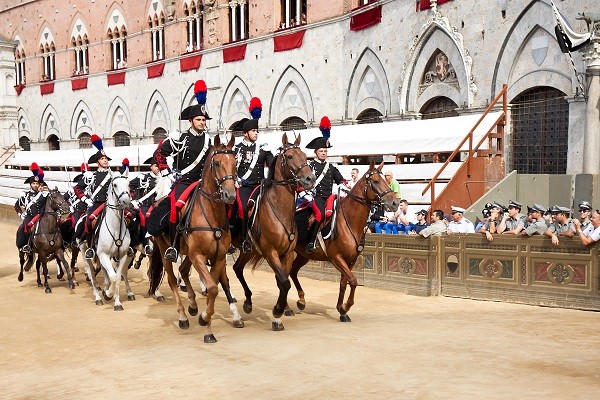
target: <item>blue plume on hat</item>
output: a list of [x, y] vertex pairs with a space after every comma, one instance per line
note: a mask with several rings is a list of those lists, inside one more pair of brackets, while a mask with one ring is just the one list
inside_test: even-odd
[[94, 134], [91, 137], [91, 141], [94, 147], [95, 147], [100, 151], [104, 150], [103, 149], [103, 145], [102, 140], [98, 135]]
[[331, 122], [327, 116], [323, 116], [320, 122], [319, 128], [321, 132], [323, 137], [327, 139], [330, 137], [331, 126]]
[[207, 94], [207, 88], [206, 84], [204, 80], [197, 80], [194, 86], [194, 92], [197, 102], [202, 105], [206, 104]]
[[121, 168], [121, 172], [123, 172], [127, 169], [129, 168], [129, 162], [128, 158], [124, 158], [126, 159], [123, 159]]
[[254, 97], [250, 100], [249, 111], [253, 119], [260, 119], [260, 118], [262, 114], [262, 104], [259, 98], [258, 97]]

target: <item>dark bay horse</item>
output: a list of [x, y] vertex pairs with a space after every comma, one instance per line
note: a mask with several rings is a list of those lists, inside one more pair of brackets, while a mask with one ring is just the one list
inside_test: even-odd
[[[299, 298], [297, 305], [302, 311], [305, 307], [305, 295], [298, 279], [298, 271], [310, 260], [327, 261], [332, 263], [341, 275], [338, 300], [336, 306], [341, 322], [350, 322], [350, 318], [347, 313], [354, 303], [354, 297], [357, 281], [352, 269], [364, 247], [365, 227], [371, 206], [381, 204], [390, 211], [396, 211], [399, 205], [399, 200], [394, 192], [390, 188], [381, 171], [384, 164], [382, 162], [376, 169], [372, 160], [368, 170], [349, 192], [345, 198], [339, 200], [336, 209], [333, 229], [334, 233], [324, 240], [325, 249], [319, 247], [315, 253], [306, 253], [306, 243], [297, 242], [295, 250], [297, 256], [293, 262], [290, 275], [298, 292]], [[346, 285], [350, 285], [350, 293], [346, 302], [344, 301]]]
[[[64, 256], [63, 241], [59, 226], [61, 217], [69, 215], [69, 205], [61, 194], [57, 189], [53, 189], [48, 193], [44, 210], [33, 228], [32, 248], [33, 254], [37, 253], [38, 261], [41, 265], [44, 278], [43, 286], [47, 294], [53, 292], [48, 284], [48, 258], [52, 255], [62, 266], [66, 270], [69, 289], [74, 289], [76, 283], [74, 279], [74, 270], [70, 268]], [[39, 265], [37, 268], [37, 281], [38, 287], [42, 287]], [[17, 280], [23, 281], [23, 263], [21, 263], [21, 270]]]
[[252, 309], [251, 291], [244, 277], [243, 271], [246, 264], [252, 261], [255, 266], [261, 257], [265, 258], [275, 273], [276, 282], [279, 289], [279, 295], [273, 310], [272, 330], [279, 331], [284, 329], [281, 318], [287, 303], [287, 295], [291, 286], [289, 276], [298, 234], [294, 220], [296, 196], [296, 188], [302, 186], [309, 191], [314, 187], [316, 179], [312, 170], [308, 164], [306, 154], [299, 148], [300, 136], [298, 136], [293, 144], [288, 142], [285, 132], [282, 137], [282, 147], [273, 165], [272, 177], [263, 181], [258, 202], [253, 214], [249, 235], [254, 245], [252, 253], [241, 253], [233, 267], [235, 273], [243, 287], [246, 299], [243, 308], [246, 313], [250, 313]]
[[[218, 134], [214, 139], [214, 145], [207, 155], [201, 179], [195, 194], [180, 212], [180, 219], [185, 218], [189, 208], [189, 225], [183, 232], [181, 243], [181, 255], [187, 258], [182, 267], [190, 261], [207, 287], [207, 309], [200, 314], [198, 321], [205, 329], [204, 343], [214, 343], [216, 339], [211, 330], [211, 319], [214, 312], [214, 305], [218, 292], [218, 284], [222, 275], [225, 275], [226, 256], [231, 240], [226, 205], [235, 202], [236, 160], [233, 150], [234, 137], [225, 145], [221, 144]], [[156, 245], [151, 258], [150, 268], [152, 269], [149, 293], [154, 293], [160, 283], [163, 265], [167, 273], [169, 286], [173, 292], [179, 317], [179, 325], [181, 329], [189, 329], [189, 322], [179, 294], [177, 277], [173, 270], [173, 264], [163, 258], [164, 252], [171, 244], [171, 240], [167, 235], [154, 237]], [[187, 273], [182, 275], [186, 281], [187, 291], [190, 304], [188, 311], [192, 315], [197, 315], [198, 309], [195, 298], [195, 294]], [[211, 265], [210, 272], [207, 266], [208, 261]], [[228, 287], [223, 288], [228, 291]]]

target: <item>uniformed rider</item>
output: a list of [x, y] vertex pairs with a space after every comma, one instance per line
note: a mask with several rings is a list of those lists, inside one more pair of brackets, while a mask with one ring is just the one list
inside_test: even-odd
[[23, 192], [15, 204], [15, 210], [24, 222], [19, 227], [17, 233], [17, 246], [21, 252], [27, 253], [31, 253], [29, 225], [33, 218], [38, 212], [37, 206], [32, 209], [32, 205], [37, 199], [37, 197], [40, 193], [40, 188], [43, 181], [43, 172], [36, 163], [32, 163], [30, 167], [32, 175], [24, 181], [25, 184], [30, 183], [30, 190]]
[[159, 175], [159, 171], [158, 164], [154, 157], [150, 157], [142, 163], [145, 164], [150, 165], [150, 172], [139, 175], [130, 181], [130, 188], [133, 193], [135, 198], [132, 202], [133, 206], [137, 211], [140, 222], [139, 236], [144, 244], [144, 250], [146, 254], [150, 254], [150, 248], [148, 238], [146, 238], [146, 228], [145, 221], [146, 215], [155, 200], [157, 188], [156, 182]]
[[16, 212], [22, 220], [25, 216], [24, 213], [29, 203], [34, 196], [38, 193], [40, 184], [39, 182], [40, 180], [38, 175], [40, 168], [35, 162], [30, 165], [30, 171], [32, 172], [32, 176], [28, 177], [24, 182], [24, 184], [30, 184], [30, 190], [23, 191], [15, 203], [14, 208]]

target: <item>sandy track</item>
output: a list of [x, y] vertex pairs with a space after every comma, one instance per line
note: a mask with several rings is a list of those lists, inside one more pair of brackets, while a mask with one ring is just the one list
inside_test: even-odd
[[[231, 326], [231, 315], [223, 295], [219, 295], [213, 331], [219, 343], [203, 344], [203, 330], [192, 317], [190, 330], [180, 331], [170, 289], [164, 284], [161, 289], [168, 299], [162, 304], [146, 296], [145, 266], [130, 274], [137, 301], [124, 302], [125, 311], [113, 312], [111, 303], [95, 307], [89, 283], [77, 272], [79, 286], [71, 293], [64, 282], [58, 282], [52, 265], [51, 295], [36, 287], [35, 273], [26, 274], [24, 282], [17, 282], [18, 260], [14, 242], [14, 225], [0, 223], [6, 239], [0, 243], [0, 322], [1, 370], [0, 399], [137, 399], [160, 398], [197, 399], [208, 396], [259, 399], [389, 398], [403, 399], [597, 399], [600, 388], [600, 313], [436, 297], [430, 298], [413, 297], [394, 292], [358, 287], [356, 303], [349, 314], [354, 322], [342, 324], [334, 308], [338, 284], [304, 279], [308, 304], [306, 310], [293, 317], [284, 317], [285, 332], [270, 331], [271, 310], [276, 298], [275, 278], [262, 267], [253, 274], [246, 274], [254, 294], [254, 312], [247, 316], [239, 307], [247, 327], [238, 330]], [[234, 275], [230, 273], [234, 292], [240, 300], [243, 293]], [[289, 302], [295, 304], [296, 296], [292, 289]]]

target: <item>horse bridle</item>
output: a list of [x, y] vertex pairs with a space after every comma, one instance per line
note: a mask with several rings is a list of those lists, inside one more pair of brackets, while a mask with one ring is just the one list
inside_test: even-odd
[[[116, 208], [122, 210], [125, 208], [125, 204], [121, 201], [121, 197], [125, 195], [127, 195], [130, 199], [130, 196], [129, 191], [125, 190], [119, 194], [116, 193], [114, 183], [113, 185], [111, 181], [111, 191], [116, 198], [117, 204]], [[112, 178], [113, 182], [117, 179], [127, 179], [127, 177], [123, 176], [117, 176]]]
[[281, 158], [282, 168], [286, 168], [292, 175], [292, 179], [288, 179], [282, 183], [295, 183], [297, 184], [301, 181], [298, 175], [299, 171], [306, 167], [310, 167], [307, 161], [305, 162], [295, 169], [287, 162], [287, 158], [285, 157], [285, 153], [293, 149], [299, 149], [299, 145], [293, 145], [281, 148], [281, 154], [280, 152]]
[[[372, 179], [371, 179], [373, 175], [384, 175], [378, 170], [370, 171], [365, 175], [366, 183], [364, 187], [363, 193], [363, 197], [356, 196], [349, 191], [347, 195], [360, 203], [364, 204], [370, 207], [375, 206], [384, 205], [384, 201], [383, 198], [389, 193], [393, 192], [388, 185], [388, 189], [382, 192], [378, 192], [375, 187]], [[368, 200], [367, 193], [369, 189], [375, 194], [376, 198], [375, 200]]]
[[214, 201], [222, 201], [222, 195], [223, 191], [222, 186], [226, 181], [231, 180], [236, 180], [236, 177], [233, 175], [226, 175], [220, 178], [216, 176], [216, 173], [214, 169], [214, 156], [221, 154], [229, 154], [235, 156], [235, 152], [230, 149], [218, 149], [213, 152], [211, 156], [212, 158], [210, 166], [211, 170], [213, 173], [213, 177], [217, 186], [217, 191], [212, 194], [200, 189], [201, 194], [210, 199]]

